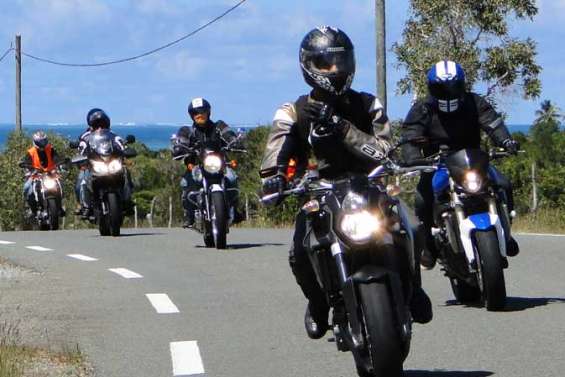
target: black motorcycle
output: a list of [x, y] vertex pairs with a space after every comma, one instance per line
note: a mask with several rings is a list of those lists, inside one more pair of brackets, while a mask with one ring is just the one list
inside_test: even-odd
[[226, 152], [245, 153], [246, 150], [236, 147], [241, 143], [242, 133], [236, 139], [222, 147], [214, 143], [189, 146], [188, 141], [178, 139], [175, 145], [185, 153], [176, 155], [173, 159], [180, 160], [190, 156], [198, 156], [198, 163], [192, 170], [192, 176], [199, 189], [187, 193], [187, 199], [197, 208], [195, 212], [195, 224], [194, 229], [202, 233], [206, 247], [215, 247], [219, 249], [225, 249], [227, 245], [227, 236], [230, 224], [234, 221], [235, 211], [234, 204], [240, 190], [235, 185], [237, 176], [234, 170], [236, 164], [235, 160], [227, 161]]
[[436, 199], [435, 203], [434, 216], [436, 227], [433, 232], [439, 254], [439, 260], [446, 275], [450, 280], [455, 297], [459, 302], [464, 303], [482, 300], [488, 310], [500, 310], [504, 308], [506, 300], [504, 269], [508, 267], [506, 247], [510, 237], [510, 214], [507, 205], [506, 193], [504, 189], [496, 185], [498, 172], [489, 165], [491, 160], [508, 156], [508, 152], [493, 149], [488, 153], [478, 149], [464, 149], [451, 152], [448, 147], [442, 146], [440, 152], [435, 158], [437, 169], [433, 178], [433, 188]]
[[[84, 155], [73, 158], [73, 164], [82, 165], [87, 163], [91, 178], [91, 184], [88, 188], [90, 207], [93, 211], [93, 215], [90, 219], [91, 222], [98, 224], [100, 235], [105, 236], [119, 236], [123, 220], [124, 211], [123, 207], [124, 195], [124, 186], [126, 179], [127, 171], [124, 165], [125, 158], [134, 158], [137, 154], [135, 150], [127, 147], [123, 149], [114, 142], [115, 135], [110, 131], [105, 129], [92, 132]], [[135, 142], [135, 136], [128, 135], [126, 139], [126, 145]]]
[[401, 168], [388, 160], [368, 175], [350, 175], [337, 180], [328, 181], [319, 179], [315, 171], [311, 171], [294, 187], [284, 192], [263, 196], [262, 201], [267, 204], [291, 195], [309, 199], [300, 209], [306, 215], [310, 232], [305, 236], [304, 244], [318, 280], [333, 311], [332, 324], [338, 351], [352, 351], [359, 376], [401, 376], [403, 372], [403, 363], [409, 352], [412, 330], [412, 319], [409, 306], [413, 292], [413, 278], [416, 271], [416, 242], [415, 229], [409, 221], [407, 211], [400, 200], [396, 198], [400, 188], [384, 183], [387, 176], [417, 171], [423, 167]]
[[62, 205], [63, 194], [63, 190], [61, 182], [61, 173], [64, 172], [64, 164], [59, 164], [58, 168], [51, 171], [41, 171], [33, 169], [31, 166], [21, 164], [20, 166], [30, 171], [25, 175], [31, 178], [31, 182], [34, 196], [34, 200], [36, 204], [35, 213], [31, 213], [34, 221], [38, 226], [40, 230], [58, 230], [60, 225], [60, 218], [64, 216], [65, 212]]

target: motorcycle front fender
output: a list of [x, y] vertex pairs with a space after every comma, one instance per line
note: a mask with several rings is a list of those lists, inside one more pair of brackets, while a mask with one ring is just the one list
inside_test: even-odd
[[409, 341], [411, 334], [410, 318], [406, 309], [407, 305], [403, 292], [401, 280], [399, 274], [393, 271], [378, 266], [368, 265], [363, 267], [347, 279], [343, 289], [343, 296], [351, 328], [351, 334], [354, 347], [363, 347], [362, 323], [359, 317], [359, 303], [357, 286], [361, 284], [381, 283], [387, 285], [392, 301], [392, 305], [396, 310], [396, 315], [405, 341]]
[[467, 260], [469, 265], [473, 265], [476, 259], [474, 248], [473, 234], [477, 231], [485, 231], [494, 228], [496, 232], [499, 243], [499, 249], [502, 257], [506, 258], [506, 246], [504, 229], [503, 229], [500, 218], [497, 214], [487, 213], [481, 213], [479, 214], [475, 214], [468, 217], [459, 222], [459, 227], [461, 240]]

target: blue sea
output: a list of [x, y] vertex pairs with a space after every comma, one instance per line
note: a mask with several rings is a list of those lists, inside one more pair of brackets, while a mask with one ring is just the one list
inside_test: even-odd
[[[153, 150], [168, 148], [170, 144], [170, 137], [178, 130], [181, 125], [177, 124], [118, 124], [112, 126], [112, 130], [119, 135], [124, 137], [130, 134], [134, 135], [138, 142], [143, 143]], [[41, 129], [41, 130], [54, 132], [70, 139], [77, 139], [80, 134], [86, 129], [85, 125], [63, 124], [50, 124], [38, 125], [24, 125], [24, 131], [27, 133], [32, 133], [36, 130]], [[7, 137], [10, 132], [16, 128], [13, 124], [0, 124], [0, 149], [3, 149]], [[519, 132], [528, 133], [530, 125], [508, 125], [510, 132]], [[239, 127], [244, 131], [254, 126]]]
[[[135, 136], [137, 141], [143, 143], [153, 150], [168, 148], [170, 144], [170, 137], [183, 125], [179, 124], [118, 124], [112, 126], [112, 130], [119, 135], [124, 137], [130, 134]], [[62, 136], [75, 140], [85, 131], [86, 125], [62, 124], [32, 124], [23, 126], [25, 132], [30, 134], [37, 130], [43, 130], [47, 132], [53, 132]], [[0, 149], [2, 149], [6, 141], [8, 134], [15, 129], [15, 124], [0, 124]], [[244, 126], [236, 128], [240, 128], [244, 131], [254, 126]]]

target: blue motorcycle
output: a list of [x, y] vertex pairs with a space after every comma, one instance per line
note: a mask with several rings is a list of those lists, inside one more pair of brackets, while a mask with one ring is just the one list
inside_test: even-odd
[[462, 303], [481, 301], [489, 311], [503, 309], [506, 301], [506, 292], [504, 270], [508, 265], [506, 250], [510, 234], [510, 214], [508, 210], [506, 192], [498, 183], [501, 179], [500, 174], [489, 162], [494, 159], [508, 156], [509, 152], [492, 150], [490, 154], [478, 149], [464, 149], [453, 152], [443, 147], [439, 154], [432, 183], [435, 198], [434, 217], [436, 226], [432, 231], [439, 255], [439, 261], [446, 275], [450, 280], [455, 298]]

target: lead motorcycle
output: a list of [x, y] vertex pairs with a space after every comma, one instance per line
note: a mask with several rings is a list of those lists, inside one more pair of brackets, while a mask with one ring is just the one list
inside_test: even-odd
[[233, 169], [236, 165], [235, 159], [228, 162], [226, 152], [247, 153], [245, 149], [236, 147], [241, 144], [243, 134], [239, 134], [233, 141], [220, 148], [214, 143], [207, 145], [206, 143], [194, 146], [189, 146], [188, 141], [175, 138], [176, 146], [185, 152], [174, 157], [175, 160], [181, 160], [190, 156], [198, 155], [198, 165], [191, 170], [194, 181], [200, 186], [197, 190], [187, 193], [187, 199], [197, 208], [195, 212], [195, 229], [203, 234], [204, 242], [207, 247], [215, 247], [219, 249], [225, 249], [227, 245], [227, 236], [230, 224], [234, 221], [235, 213], [234, 204], [240, 190], [236, 187], [237, 175]]
[[64, 166], [68, 161], [48, 172], [34, 169], [30, 166], [22, 164], [21, 167], [29, 170], [25, 177], [31, 177], [35, 203], [37, 205], [35, 213], [32, 213], [33, 220], [38, 226], [40, 230], [58, 230], [60, 225], [60, 218], [64, 216], [65, 212], [62, 205], [63, 191], [61, 180], [61, 174], [64, 170]]
[[[77, 165], [87, 165], [91, 173], [91, 185], [88, 189], [90, 206], [93, 210], [93, 215], [89, 220], [93, 223], [98, 224], [100, 236], [120, 236], [124, 213], [123, 209], [124, 193], [124, 187], [127, 171], [124, 165], [125, 158], [134, 158], [137, 154], [135, 150], [127, 146], [123, 149], [114, 143], [115, 134], [106, 129], [93, 132], [90, 137], [86, 151], [86, 155], [75, 157], [72, 162]], [[134, 136], [128, 135], [126, 139], [126, 145], [136, 142]], [[71, 146], [75, 146], [74, 142]]]
[[493, 149], [488, 153], [478, 149], [464, 149], [451, 152], [447, 146], [441, 146], [439, 154], [435, 157], [437, 170], [434, 174], [432, 184], [436, 202], [434, 212], [435, 223], [438, 227], [432, 229], [439, 255], [439, 261], [445, 274], [450, 280], [452, 289], [456, 299], [462, 303], [481, 301], [489, 311], [500, 310], [506, 306], [506, 291], [504, 271], [508, 266], [506, 250], [510, 235], [510, 223], [511, 215], [508, 210], [506, 192], [500, 187], [496, 185], [498, 172], [490, 166], [490, 161], [508, 156], [509, 152]]
[[416, 230], [410, 222], [407, 210], [396, 196], [399, 192], [398, 186], [384, 184], [386, 177], [431, 169], [427, 167], [401, 168], [388, 159], [368, 175], [350, 175], [338, 180], [329, 181], [318, 178], [317, 172], [311, 171], [294, 187], [284, 192], [267, 195], [262, 198], [263, 203], [270, 203], [292, 195], [308, 200], [300, 210], [306, 214], [310, 232], [305, 236], [304, 244], [318, 280], [333, 311], [332, 326], [338, 350], [343, 352], [352, 351], [359, 376], [377, 376], [381, 377], [402, 376], [403, 364], [409, 352], [412, 333], [412, 319], [409, 305], [413, 292], [413, 276], [417, 273], [415, 249], [420, 250], [422, 245], [416, 245]]

